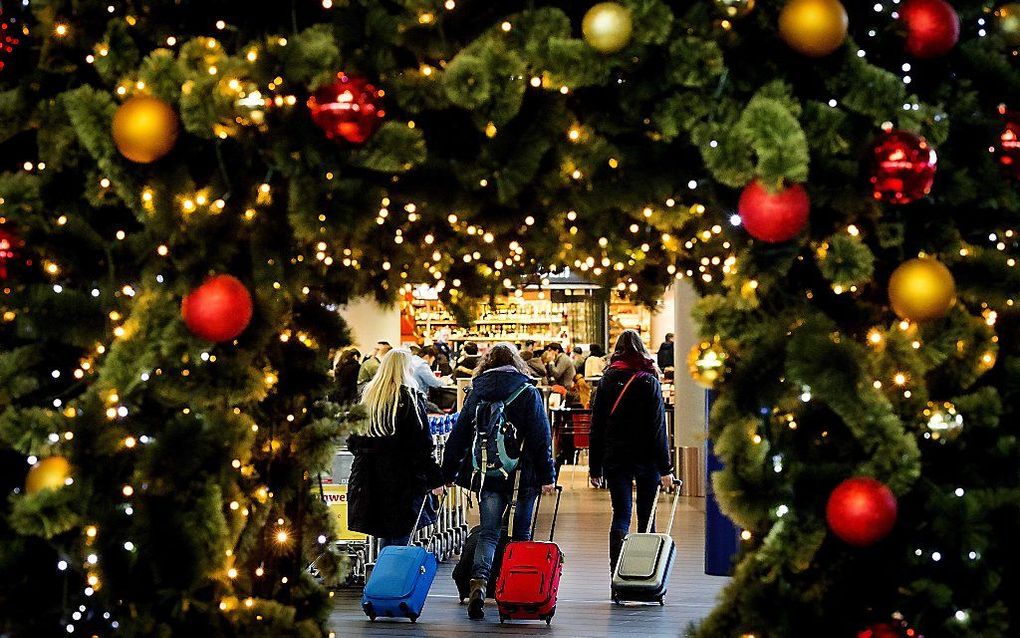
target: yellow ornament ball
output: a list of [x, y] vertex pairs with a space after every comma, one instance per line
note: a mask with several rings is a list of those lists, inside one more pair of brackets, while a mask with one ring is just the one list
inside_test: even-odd
[[112, 126], [112, 135], [119, 152], [129, 160], [139, 163], [151, 163], [163, 157], [173, 149], [177, 139], [179, 127], [178, 116], [169, 104], [157, 98], [148, 96], [138, 96], [130, 99], [120, 106], [114, 116]]
[[692, 347], [688, 355], [688, 362], [689, 372], [693, 380], [699, 385], [708, 389], [713, 389], [724, 377], [728, 368], [728, 353], [721, 346], [718, 340], [704, 341]]
[[605, 54], [615, 53], [626, 47], [630, 42], [633, 32], [633, 26], [630, 10], [616, 2], [604, 2], [592, 6], [584, 16], [582, 24], [582, 31], [584, 39], [593, 49]]
[[995, 14], [997, 22], [997, 28], [1008, 46], [1020, 46], [1020, 2], [1012, 2], [1004, 5], [995, 10]]
[[888, 290], [890, 302], [895, 313], [903, 319], [920, 322], [936, 319], [944, 316], [954, 303], [956, 295], [954, 278], [947, 267], [933, 258], [923, 257], [906, 261], [897, 268], [890, 277]]
[[846, 39], [848, 27], [848, 17], [845, 9], [839, 0], [790, 0], [782, 9], [779, 19], [779, 27], [781, 36], [790, 47], [809, 57], [822, 57], [830, 54], [839, 48]]
[[33, 494], [46, 489], [58, 489], [64, 487], [68, 478], [70, 477], [71, 467], [66, 458], [59, 456], [53, 456], [41, 460], [29, 470], [26, 478], [25, 487], [27, 494]]

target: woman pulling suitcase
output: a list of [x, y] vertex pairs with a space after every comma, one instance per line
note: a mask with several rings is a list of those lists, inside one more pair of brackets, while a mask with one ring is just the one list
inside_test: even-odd
[[[377, 373], [365, 388], [362, 401], [369, 416], [369, 428], [367, 434], [350, 436], [348, 445], [355, 457], [349, 483], [349, 529], [378, 537], [381, 548], [391, 545], [406, 545], [428, 490], [439, 496], [445, 492], [441, 471], [433, 457], [433, 441], [428, 428], [424, 396], [415, 389], [412, 371], [412, 354], [405, 349], [393, 349], [384, 356]], [[435, 521], [423, 520], [422, 527]]]
[[610, 574], [615, 570], [624, 539], [629, 531], [635, 482], [637, 487], [638, 529], [654, 531], [654, 522], [648, 527], [658, 487], [672, 487], [673, 466], [666, 432], [664, 408], [657, 368], [651, 356], [635, 330], [626, 330], [620, 336], [594, 398], [590, 443], [590, 482], [595, 487], [608, 486], [613, 512], [609, 541]]
[[505, 512], [512, 499], [516, 473], [520, 473], [520, 487], [512, 533], [513, 540], [530, 540], [535, 501], [539, 490], [548, 494], [555, 491], [555, 475], [550, 428], [540, 393], [532, 385], [528, 367], [512, 345], [500, 342], [490, 349], [474, 372], [471, 390], [447, 441], [442, 470], [448, 484], [456, 483], [478, 494], [481, 529], [474, 555], [468, 610], [471, 619], [483, 619], [486, 589]]

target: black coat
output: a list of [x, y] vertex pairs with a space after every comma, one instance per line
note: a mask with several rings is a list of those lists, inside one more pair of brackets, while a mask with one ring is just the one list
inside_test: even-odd
[[613, 406], [634, 370], [622, 370], [610, 367], [606, 369], [594, 398], [590, 444], [590, 475], [598, 477], [603, 476], [603, 468], [645, 466], [654, 466], [661, 476], [673, 473], [673, 467], [665, 423], [665, 414], [659, 379], [655, 375], [641, 371], [630, 385], [614, 413], [610, 414]]
[[660, 370], [664, 370], [668, 367], [674, 367], [674, 343], [670, 342], [663, 342], [660, 346], [657, 355], [657, 364]]
[[[475, 432], [474, 413], [479, 400], [492, 401], [504, 401], [523, 384], [530, 384], [506, 409], [507, 420], [517, 428], [524, 444], [520, 466], [522, 487], [532, 488], [555, 483], [555, 464], [553, 460], [550, 427], [540, 391], [530, 385], [531, 378], [514, 369], [508, 367], [490, 370], [474, 378], [470, 392], [447, 441], [443, 462], [443, 474], [446, 480], [477, 491], [478, 481], [473, 481], [473, 449]], [[512, 489], [514, 479], [512, 474], [508, 479], [486, 478], [486, 489]]]
[[344, 404], [357, 402], [358, 396], [357, 378], [360, 370], [360, 365], [356, 359], [346, 362], [337, 368], [335, 373], [336, 381], [336, 388], [335, 399], [337, 403]]
[[387, 436], [352, 435], [347, 444], [355, 456], [349, 484], [349, 526], [352, 530], [380, 537], [399, 537], [410, 533], [427, 491], [443, 484], [440, 469], [433, 459], [433, 441], [429, 432], [423, 397], [415, 390], [406, 387], [402, 389], [398, 407], [395, 434]]

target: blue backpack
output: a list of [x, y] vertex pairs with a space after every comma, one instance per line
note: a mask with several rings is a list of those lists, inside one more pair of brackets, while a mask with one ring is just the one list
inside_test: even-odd
[[473, 446], [472, 463], [474, 474], [480, 475], [479, 491], [486, 478], [507, 478], [519, 465], [523, 442], [516, 427], [507, 420], [506, 408], [528, 388], [529, 384], [525, 382], [505, 400], [489, 402], [480, 400], [475, 409], [475, 436]]

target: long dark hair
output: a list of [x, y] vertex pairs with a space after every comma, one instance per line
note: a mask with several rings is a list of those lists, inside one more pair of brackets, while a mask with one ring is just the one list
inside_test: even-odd
[[614, 351], [611, 357], [612, 361], [633, 359], [639, 357], [646, 359], [651, 360], [651, 355], [636, 330], [628, 329], [623, 332], [618, 338]]
[[530, 375], [529, 368], [514, 346], [509, 343], [501, 342], [492, 346], [484, 356], [479, 363], [473, 374], [474, 378], [489, 370], [500, 367], [506, 366], [510, 366], [525, 375]]

